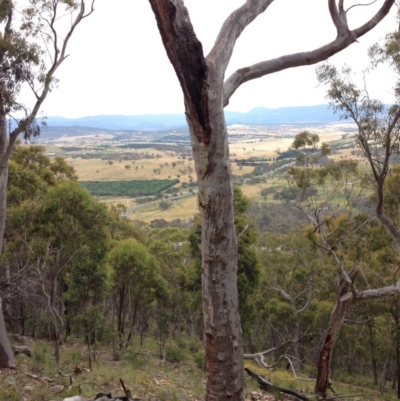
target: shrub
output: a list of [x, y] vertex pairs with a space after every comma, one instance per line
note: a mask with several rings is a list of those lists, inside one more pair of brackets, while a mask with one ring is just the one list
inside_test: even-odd
[[170, 345], [166, 345], [165, 348], [165, 356], [167, 361], [171, 363], [179, 363], [186, 359], [186, 351], [177, 345], [171, 345], [173, 344]]

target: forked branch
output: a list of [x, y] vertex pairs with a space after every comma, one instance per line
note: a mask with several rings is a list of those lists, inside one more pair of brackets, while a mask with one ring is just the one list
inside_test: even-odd
[[[32, 109], [11, 133], [10, 132], [8, 145], [4, 153], [1, 154], [0, 162], [0, 166], [4, 165], [8, 160], [11, 154], [15, 142], [19, 135], [27, 129], [34, 121], [39, 111], [41, 106], [50, 90], [53, 83], [54, 75], [57, 70], [67, 57], [66, 52], [71, 37], [76, 28], [82, 20], [90, 15], [94, 12], [94, 6], [95, 0], [90, 0], [91, 6], [90, 10], [85, 14], [86, 6], [86, 0], [80, 0], [79, 10], [70, 27], [66, 35], [60, 51], [57, 45], [57, 41], [58, 35], [54, 25], [56, 20], [56, 15], [58, 2], [54, 2], [53, 17], [50, 21], [50, 25], [49, 29], [53, 36], [53, 53], [51, 56], [51, 64], [45, 75], [40, 93], [38, 91], [34, 92], [36, 97], [36, 101]], [[0, 54], [0, 58], [5, 56]], [[12, 9], [10, 12], [12, 17]]]
[[339, 2], [339, 9], [337, 8], [335, 0], [329, 0], [329, 8], [332, 20], [337, 30], [337, 35], [336, 39], [329, 43], [312, 51], [296, 53], [261, 62], [238, 70], [231, 75], [224, 83], [224, 106], [228, 104], [231, 97], [240, 86], [244, 83], [254, 79], [290, 68], [315, 64], [328, 58], [344, 49], [375, 27], [388, 13], [396, 0], [385, 0], [382, 6], [376, 14], [367, 22], [358, 28], [353, 30], [349, 30], [343, 9], [343, 2]]
[[217, 68], [223, 75], [228, 65], [233, 52], [233, 50], [237, 40], [246, 27], [256, 18], [265, 11], [274, 0], [247, 0], [245, 4], [230, 14], [224, 23], [221, 29], [214, 45], [206, 59], [211, 70], [214, 65], [218, 66]]
[[273, 364], [267, 364], [265, 361], [264, 357], [267, 355], [277, 351], [286, 346], [295, 342], [291, 340], [288, 341], [276, 347], [274, 347], [264, 351], [252, 354], [245, 354], [244, 353], [243, 358], [247, 360], [252, 360], [254, 361], [261, 366], [262, 366], [267, 369], [273, 368], [273, 367], [277, 365], [284, 359], [285, 359], [285, 355], [281, 355]]

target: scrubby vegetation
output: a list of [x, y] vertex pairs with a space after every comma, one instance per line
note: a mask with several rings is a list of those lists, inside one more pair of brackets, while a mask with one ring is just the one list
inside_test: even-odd
[[[61, 398], [81, 391], [90, 398], [101, 389], [117, 391], [120, 376], [138, 397], [148, 400], [200, 399], [203, 389], [202, 381], [203, 369], [200, 264], [200, 224], [197, 218], [191, 228], [169, 227], [166, 221], [152, 229], [119, 216], [120, 208], [107, 209], [78, 184], [73, 169], [58, 157], [52, 161], [44, 155], [42, 147], [20, 147], [14, 152], [10, 168], [6, 241], [0, 279], [3, 290], [3, 306], [6, 323], [14, 344], [24, 341], [33, 348], [33, 360], [18, 354], [19, 373], [2, 374], [0, 399], [18, 399], [21, 390], [15, 383], [23, 383], [25, 396], [32, 400]], [[345, 174], [354, 182], [358, 173], [350, 161], [314, 168], [317, 173], [307, 184], [307, 197], [302, 195], [302, 187], [273, 186], [264, 194], [266, 201], [251, 204], [239, 188], [235, 188], [235, 224], [239, 239], [238, 278], [240, 305], [246, 353], [250, 354], [270, 349], [276, 350], [266, 354], [264, 361], [268, 366], [278, 363], [275, 374], [249, 360], [247, 366], [283, 386], [312, 394], [313, 382], [298, 382], [295, 378], [315, 376], [315, 357], [340, 287], [334, 261], [326, 251], [320, 247], [306, 216], [296, 203], [301, 198], [306, 206], [316, 204], [332, 191], [336, 192], [326, 205], [331, 213], [328, 225], [337, 254], [348, 264], [357, 266], [354, 280], [359, 288], [389, 283], [399, 261], [391, 249], [392, 241], [379, 222], [361, 213], [366, 201], [347, 192], [347, 202], [359, 211], [353, 215], [346, 214], [338, 180]], [[334, 389], [346, 394], [362, 394], [363, 399], [380, 399], [378, 391], [384, 392], [384, 399], [392, 399], [392, 388], [396, 387], [397, 358], [390, 351], [397, 340], [400, 327], [397, 323], [398, 297], [355, 307], [344, 324], [332, 361]], [[91, 369], [73, 377], [73, 386], [56, 372], [72, 373], [77, 367]], [[397, 193], [398, 168], [393, 165], [388, 190]], [[38, 380], [22, 375], [22, 371], [53, 379], [45, 386], [38, 385]], [[299, 161], [286, 182], [301, 178]], [[247, 378], [248, 393], [256, 390], [257, 385]], [[277, 200], [275, 194], [292, 193], [289, 199]], [[319, 177], [324, 177], [324, 184], [315, 191]]]

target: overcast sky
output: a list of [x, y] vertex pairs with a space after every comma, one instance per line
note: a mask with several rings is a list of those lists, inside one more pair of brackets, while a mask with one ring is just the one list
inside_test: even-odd
[[[106, 114], [120, 114], [129, 115], [183, 112], [183, 99], [177, 79], [165, 53], [148, 0], [96, 0], [96, 12], [79, 26], [69, 48], [70, 56], [61, 67], [57, 75], [60, 80], [58, 87], [49, 95], [43, 106], [44, 115], [72, 117]], [[237, 43], [227, 74], [251, 64], [288, 53], [311, 50], [334, 39], [336, 34], [327, 9], [327, 0], [275, 0], [266, 12], [248, 26]], [[324, 104], [324, 88], [318, 87], [315, 77], [315, 66], [292, 69], [271, 75], [245, 84], [234, 94], [227, 109], [237, 111], [247, 111], [259, 106], [275, 108], [289, 106]], [[210, 50], [221, 25], [231, 11], [243, 4], [244, 0], [185, 0], [196, 33], [202, 43], [205, 54]], [[337, 65], [346, 63], [360, 72], [368, 63], [366, 49], [395, 27], [394, 11], [376, 28], [340, 54], [330, 60]], [[370, 92], [390, 103], [392, 75], [387, 71], [369, 79]], [[349, 12], [350, 27], [354, 28], [367, 20], [384, 1], [378, 0], [375, 6], [355, 8]], [[346, 1], [350, 4], [370, 1], [364, 0]]]

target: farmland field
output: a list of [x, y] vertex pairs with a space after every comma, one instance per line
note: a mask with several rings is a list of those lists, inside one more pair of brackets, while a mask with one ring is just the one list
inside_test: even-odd
[[[91, 138], [68, 141], [68, 138], [63, 138], [55, 145], [50, 146], [45, 150], [58, 154], [63, 154], [76, 171], [79, 180], [96, 195], [100, 196], [100, 200], [110, 204], [121, 204], [129, 209], [129, 218], [149, 222], [155, 219], [164, 219], [168, 221], [177, 219], [188, 220], [198, 213], [197, 196], [190, 196], [188, 191], [196, 183], [196, 175], [190, 147], [166, 144], [164, 150], [162, 145], [140, 144], [133, 146], [122, 144], [107, 137], [108, 142], [103, 144], [99, 141], [91, 144]], [[247, 178], [253, 175], [254, 166], [237, 164], [234, 160], [273, 160], [282, 152], [287, 150], [293, 142], [293, 138], [301, 129], [295, 126], [277, 127], [276, 132], [268, 127], [268, 135], [264, 135], [261, 127], [230, 127], [230, 152], [232, 172], [241, 182], [242, 191], [251, 201], [258, 202], [266, 201], [261, 195], [261, 190], [273, 187], [280, 188], [288, 184], [283, 176], [268, 177], [259, 182], [253, 183]], [[344, 138], [348, 132], [348, 127], [334, 126], [329, 125], [308, 129], [320, 135], [321, 142], [331, 142], [335, 145], [345, 143]], [[161, 190], [166, 189], [173, 184], [174, 191], [164, 194], [163, 199], [170, 205], [161, 211], [159, 202], [149, 198], [149, 205], [138, 208], [139, 201], [133, 196], [142, 195], [147, 196], [157, 194], [159, 198]], [[361, 160], [360, 156], [354, 149], [348, 148], [336, 152], [331, 158], [338, 160], [342, 158]], [[153, 188], [151, 182], [170, 183], [166, 186]], [[281, 202], [269, 196], [267, 202]]]
[[82, 181], [81, 184], [95, 196], [146, 196], [158, 194], [158, 193], [171, 187], [180, 181], [176, 179], [174, 180], [143, 180], [121, 181]]

